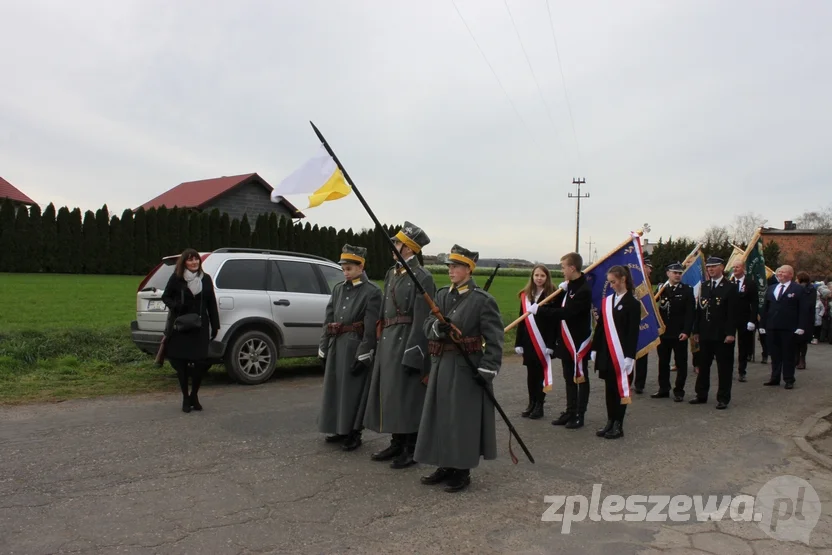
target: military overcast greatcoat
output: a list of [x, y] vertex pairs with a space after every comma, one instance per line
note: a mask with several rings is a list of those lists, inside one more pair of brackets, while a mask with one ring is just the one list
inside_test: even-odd
[[[456, 348], [433, 357], [425, 402], [414, 457], [420, 463], [458, 469], [470, 469], [478, 466], [481, 456], [488, 461], [497, 457], [495, 414], [494, 405], [474, 379], [473, 371]], [[498, 372], [501, 366], [504, 337], [504, 327], [496, 300], [472, 280], [458, 288], [443, 287], [437, 294], [436, 301], [439, 308], [461, 332], [464, 338], [481, 336], [485, 343], [484, 350], [469, 354], [469, 358], [477, 368]], [[431, 314], [425, 322], [424, 327], [429, 339], [451, 341], [437, 329], [438, 319]], [[480, 373], [489, 382], [488, 387], [493, 391], [491, 382], [496, 374]]]
[[[364, 424], [368, 429], [381, 433], [392, 433], [405, 434], [418, 432], [426, 388], [421, 380], [430, 372], [430, 358], [427, 351], [427, 340], [422, 326], [429, 313], [429, 306], [419, 292], [404, 268], [392, 267], [386, 274], [384, 285], [384, 295], [380, 319], [392, 319], [398, 317], [412, 318], [412, 322], [395, 324], [382, 329], [375, 357]], [[432, 275], [413, 256], [407, 263], [424, 289], [433, 297], [436, 289]], [[417, 372], [408, 372], [407, 367], [416, 368]]]
[[[319, 355], [323, 354], [326, 360], [323, 390], [323, 401], [318, 423], [319, 432], [344, 435], [362, 428], [373, 356], [376, 345], [375, 327], [381, 306], [382, 294], [377, 285], [363, 277], [336, 284], [326, 310], [325, 323], [321, 338]], [[362, 322], [364, 327], [362, 334], [352, 331], [337, 335], [328, 335], [326, 325], [333, 324], [351, 325]], [[356, 361], [366, 362], [368, 369], [354, 376], [351, 371]]]

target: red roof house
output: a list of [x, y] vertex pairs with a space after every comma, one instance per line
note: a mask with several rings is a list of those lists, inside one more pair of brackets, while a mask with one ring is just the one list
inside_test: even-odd
[[182, 183], [145, 203], [140, 207], [145, 209], [165, 207], [170, 208], [176, 207], [193, 209], [201, 211], [210, 211], [216, 208], [222, 213], [227, 213], [231, 219], [241, 219], [246, 213], [251, 221], [261, 214], [269, 214], [273, 212], [293, 219], [306, 217], [295, 206], [285, 199], [281, 199], [280, 203], [273, 203], [270, 198], [273, 187], [256, 173], [236, 175]]
[[8, 198], [15, 204], [19, 205], [32, 206], [36, 204], [33, 200], [23, 193], [17, 188], [0, 176], [0, 200]]

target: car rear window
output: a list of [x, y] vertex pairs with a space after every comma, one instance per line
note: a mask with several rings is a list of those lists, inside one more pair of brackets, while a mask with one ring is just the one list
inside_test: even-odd
[[293, 261], [279, 260], [277, 263], [285, 290], [292, 293], [299, 293], [322, 294], [321, 285], [313, 267], [309, 263]]
[[229, 260], [224, 263], [216, 280], [217, 289], [255, 290], [265, 291], [268, 261], [261, 259], [239, 259], [237, 260]]
[[155, 288], [163, 291], [175, 269], [176, 258], [172, 258], [170, 259], [164, 259], [159, 267], [145, 284], [143, 289], [148, 289]]

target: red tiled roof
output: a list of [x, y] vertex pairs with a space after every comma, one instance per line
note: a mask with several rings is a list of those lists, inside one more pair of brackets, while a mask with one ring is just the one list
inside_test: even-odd
[[[170, 208], [176, 206], [183, 208], [200, 208], [221, 195], [246, 182], [253, 181], [260, 184], [270, 193], [274, 188], [256, 173], [216, 178], [182, 183], [164, 193], [145, 203], [141, 207], [145, 209], [165, 207]], [[301, 218], [305, 216], [293, 205], [283, 198], [280, 202], [288, 208], [294, 217]]]
[[37, 204], [34, 201], [10, 183], [1, 177], [0, 178], [0, 199], [7, 198], [14, 201], [29, 205]]

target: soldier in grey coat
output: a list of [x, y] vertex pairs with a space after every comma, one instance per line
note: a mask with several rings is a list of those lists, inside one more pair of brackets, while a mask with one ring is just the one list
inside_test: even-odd
[[[374, 364], [364, 425], [372, 431], [392, 434], [391, 444], [386, 448], [372, 455], [372, 460], [379, 461], [393, 460], [390, 466], [394, 468], [404, 468], [416, 463], [413, 459], [426, 388], [424, 382], [430, 370], [430, 360], [427, 350], [427, 339], [423, 330], [423, 324], [429, 313], [429, 306], [403, 268], [398, 263], [387, 272], [384, 284], [384, 295], [377, 335], [378, 343]], [[424, 289], [433, 297], [436, 288], [433, 277], [419, 262], [417, 255], [430, 241], [424, 230], [406, 221], [401, 231], [391, 238], [394, 244]]]
[[[432, 364], [414, 459], [419, 462], [439, 466], [435, 472], [420, 481], [428, 485], [446, 482], [445, 490], [451, 492], [462, 490], [470, 484], [470, 469], [478, 466], [480, 459], [491, 460], [497, 457], [495, 407], [482, 388], [493, 390], [491, 384], [501, 366], [504, 337], [503, 321], [496, 301], [493, 296], [477, 286], [472, 276], [479, 255], [455, 244], [447, 261], [452, 285], [439, 289], [435, 302], [448, 322], [442, 324], [435, 315], [429, 316], [424, 325], [428, 338]], [[459, 332], [461, 345], [476, 368], [476, 372], [469, 366], [450, 337], [452, 326]]]
[[376, 345], [375, 326], [379, 316], [382, 294], [377, 285], [367, 279], [364, 270], [367, 248], [345, 244], [339, 261], [346, 281], [336, 284], [326, 310], [326, 317], [318, 353], [325, 369], [322, 407], [318, 422], [319, 432], [333, 434], [326, 437], [328, 443], [343, 442], [342, 448], [346, 451], [352, 451], [361, 445], [361, 436], [369, 384], [369, 370], [372, 366], [373, 356]]

